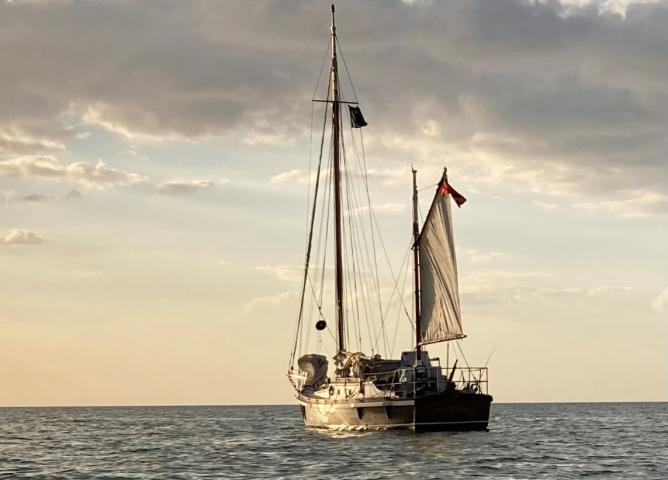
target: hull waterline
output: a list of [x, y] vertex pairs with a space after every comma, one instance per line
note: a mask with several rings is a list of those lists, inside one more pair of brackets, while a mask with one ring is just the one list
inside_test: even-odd
[[376, 400], [372, 399], [361, 401], [327, 401], [299, 395], [298, 398], [304, 422], [307, 427], [341, 430], [373, 430], [402, 429], [418, 431], [465, 430], [487, 430], [492, 397], [484, 394], [441, 393], [410, 399]]

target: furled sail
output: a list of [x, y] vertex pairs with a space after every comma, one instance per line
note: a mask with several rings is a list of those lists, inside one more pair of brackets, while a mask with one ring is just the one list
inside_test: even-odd
[[461, 321], [456, 259], [452, 225], [449, 192], [447, 188], [447, 181], [444, 177], [439, 187], [418, 240], [420, 253], [420, 308], [421, 344], [435, 343], [464, 337]]

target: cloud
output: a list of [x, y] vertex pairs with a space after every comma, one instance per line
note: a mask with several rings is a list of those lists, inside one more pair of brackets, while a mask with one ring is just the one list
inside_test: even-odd
[[19, 154], [32, 153], [36, 151], [62, 150], [66, 147], [62, 141], [51, 139], [47, 137], [41, 138], [31, 135], [12, 125], [0, 126], [0, 153], [11, 154]]
[[146, 182], [150, 179], [146, 176], [126, 171], [109, 168], [101, 159], [95, 165], [83, 162], [76, 162], [64, 165], [56, 157], [44, 155], [28, 155], [8, 160], [0, 160], [0, 176], [14, 176], [24, 178], [48, 179], [69, 181], [84, 186], [102, 189], [118, 185], [127, 185]]
[[501, 269], [480, 269], [463, 276], [460, 281], [460, 291], [464, 304], [477, 305], [496, 304], [521, 301], [538, 301], [556, 297], [579, 297], [584, 298], [625, 294], [636, 291], [635, 287], [628, 286], [604, 285], [597, 286], [559, 285], [560, 280], [547, 273], [514, 271]]
[[571, 206], [582, 209], [591, 213], [606, 212], [618, 214], [626, 218], [650, 217], [657, 216], [664, 216], [668, 215], [668, 195], [663, 194], [650, 191], [638, 191], [630, 194], [627, 198], [620, 200], [614, 200], [577, 203]]
[[288, 265], [266, 265], [255, 267], [255, 270], [264, 273], [271, 275], [278, 279], [278, 280], [290, 282], [298, 282], [302, 280], [304, 271], [303, 267]]
[[509, 256], [503, 252], [498, 251], [486, 252], [481, 252], [475, 249], [459, 249], [462, 256], [468, 260], [473, 263], [488, 263], [496, 260], [505, 259]]
[[44, 239], [40, 237], [35, 233], [25, 229], [11, 229], [7, 234], [0, 234], [0, 246], [27, 245], [36, 245], [44, 242]]
[[[668, 94], [665, 82], [668, 6], [665, 2], [607, 2], [499, 0], [402, 1], [342, 3], [339, 8], [339, 37], [370, 127], [364, 129], [370, 173], [395, 170], [410, 155], [418, 165], [438, 169], [444, 162], [478, 182], [501, 184], [511, 189], [572, 194], [586, 192], [602, 202], [622, 201], [629, 216], [659, 207], [633, 201], [633, 190], [659, 196], [666, 193], [665, 140]], [[0, 48], [3, 88], [0, 94], [0, 143], [21, 153], [56, 149], [79, 132], [67, 127], [69, 117], [139, 140], [218, 138], [252, 145], [289, 145], [307, 129], [314, 80], [328, 37], [328, 10], [318, 2], [285, 2], [266, 0], [249, 9], [246, 0], [174, 2], [150, 1], [142, 2], [0, 2], [0, 26], [7, 25]], [[388, 174], [382, 182], [405, 180]], [[352, 91], [344, 82], [344, 96]]]
[[557, 209], [557, 205], [553, 203], [546, 202], [534, 200], [532, 203], [542, 209], [550, 211]]
[[69, 200], [81, 197], [82, 196], [81, 192], [76, 189], [72, 189], [64, 195], [59, 195], [35, 193], [20, 195], [16, 195], [12, 193], [5, 197], [0, 197], [0, 202], [25, 203], [41, 203], [64, 199], [65, 200]]
[[[381, 184], [386, 186], [405, 185], [410, 181], [410, 170], [406, 167], [401, 168], [392, 168], [394, 169], [387, 168], [381, 169], [369, 168], [366, 175], [371, 179], [377, 179]], [[437, 175], [430, 172], [425, 173], [421, 170], [422, 178], [440, 178], [440, 173]], [[437, 167], [440, 171], [441, 166]]]
[[587, 295], [592, 296], [604, 295], [613, 294], [621, 294], [636, 291], [636, 287], [622, 286], [597, 286], [599, 287], [594, 287], [587, 290]]
[[651, 303], [653, 309], [659, 312], [665, 312], [668, 308], [668, 287], [666, 287]]
[[177, 195], [186, 195], [195, 193], [202, 190], [208, 189], [214, 186], [214, 182], [206, 180], [174, 180], [168, 181], [159, 184], [155, 187], [157, 191], [164, 194]]
[[29, 194], [12, 198], [11, 200], [15, 202], [41, 203], [47, 201], [55, 200], [57, 197], [53, 195], [37, 194]]
[[[404, 203], [386, 202], [388, 203], [376, 204], [372, 205], [373, 211], [378, 214], [389, 215], [397, 215], [403, 213], [407, 211], [408, 203]], [[354, 213], [361, 214], [368, 214], [369, 208], [367, 204], [354, 210]]]
[[94, 165], [82, 162], [71, 163], [65, 167], [66, 177], [77, 183], [79, 183], [85, 186], [100, 188], [105, 188], [116, 185], [127, 185], [148, 182], [148, 177], [138, 174], [125, 171], [108, 168], [102, 160], [98, 160], [98, 162]]
[[256, 297], [246, 303], [243, 310], [250, 312], [252, 311], [270, 308], [274, 308], [278, 306], [296, 302], [297, 298], [296, 294], [292, 292], [284, 292], [273, 295]]
[[82, 197], [82, 193], [78, 190], [76, 188], [72, 188], [74, 189], [71, 189], [65, 197], [65, 198], [70, 199], [74, 199]]
[[274, 175], [270, 179], [270, 183], [276, 184], [289, 183], [297, 183], [304, 184], [315, 181], [315, 172], [310, 173], [306, 170], [300, 169], [294, 169]]

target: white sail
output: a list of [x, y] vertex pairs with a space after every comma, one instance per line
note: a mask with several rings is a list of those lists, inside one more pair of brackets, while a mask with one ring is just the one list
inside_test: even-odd
[[431, 207], [419, 238], [420, 260], [420, 319], [422, 344], [440, 342], [464, 337], [462, 329], [459, 297], [456, 259], [452, 225], [451, 220], [450, 195], [439, 189]]

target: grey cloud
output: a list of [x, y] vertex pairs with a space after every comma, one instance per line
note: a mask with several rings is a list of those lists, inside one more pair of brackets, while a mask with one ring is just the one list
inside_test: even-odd
[[80, 191], [76, 189], [71, 189], [65, 197], [65, 198], [70, 199], [74, 199], [82, 197], [82, 195]]
[[161, 183], [155, 187], [158, 192], [165, 194], [172, 194], [177, 195], [192, 194], [198, 191], [210, 188], [214, 186], [214, 182], [205, 180], [174, 180]]
[[[432, 151], [470, 152], [476, 177], [491, 178], [498, 167], [506, 177], [531, 178], [530, 187], [539, 191], [551, 183], [563, 191], [585, 191], [599, 195], [643, 191], [649, 195], [665, 193], [668, 171], [665, 167], [666, 85], [668, 30], [668, 6], [664, 3], [630, 4], [623, 16], [597, 3], [565, 6], [556, 1], [492, 0], [454, 0], [443, 2], [366, 1], [339, 1], [339, 36], [370, 126], [365, 133], [433, 143]], [[216, 2], [203, 0], [191, 2], [86, 2], [0, 3], [0, 17], [3, 87], [0, 93], [0, 122], [22, 135], [5, 136], [5, 148], [54, 147], [71, 133], [61, 126], [66, 115], [78, 115], [129, 137], [190, 137], [238, 134], [247, 144], [268, 143], [288, 144], [306, 128], [313, 85], [328, 38], [328, 10], [321, 2], [237, 1]], [[369, 151], [387, 161], [405, 161], [405, 152], [376, 148]], [[434, 163], [443, 161], [430, 154], [419, 160]], [[350, 95], [351, 87], [344, 82], [344, 93]]]
[[461, 294], [467, 304], [480, 307], [486, 305], [522, 301], [543, 301], [550, 298], [573, 297], [584, 298], [625, 294], [630, 294], [637, 291], [636, 287], [620, 285], [576, 286], [572, 285], [564, 286], [564, 279], [556, 278], [549, 274], [543, 274], [536, 272], [521, 272], [499, 269], [478, 269], [467, 275], [462, 280]]
[[12, 199], [12, 201], [19, 202], [37, 203], [42, 202], [53, 200], [57, 198], [57, 197], [53, 195], [38, 194], [30, 194], [16, 197]]
[[36, 245], [44, 242], [44, 239], [40, 237], [35, 233], [25, 229], [11, 229], [10, 231], [4, 234], [0, 234], [0, 246], [27, 245]]
[[44, 155], [28, 155], [7, 160], [0, 160], [0, 176], [13, 176], [26, 178], [57, 179], [73, 182], [84, 186], [98, 188], [106, 188], [116, 185], [125, 185], [148, 182], [148, 177], [123, 170], [109, 168], [101, 159], [95, 164], [80, 162], [75, 162], [68, 164], [62, 164], [56, 157]]
[[82, 195], [78, 190], [73, 189], [64, 195], [59, 195], [35, 193], [20, 195], [10, 195], [6, 197], [1, 197], [0, 201], [4, 202], [23, 203], [40, 203], [63, 199], [68, 200], [81, 197]]

